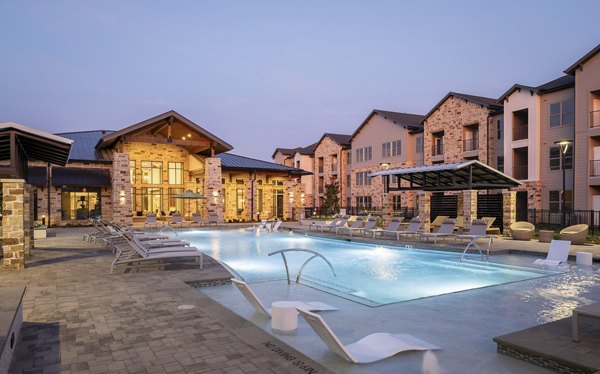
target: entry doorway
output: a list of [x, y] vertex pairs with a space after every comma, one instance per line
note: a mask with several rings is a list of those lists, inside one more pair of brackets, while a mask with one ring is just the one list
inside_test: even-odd
[[284, 206], [283, 208], [284, 200], [284, 191], [281, 189], [274, 189], [273, 192], [273, 207], [272, 211], [275, 216], [275, 218], [283, 218], [283, 214]]

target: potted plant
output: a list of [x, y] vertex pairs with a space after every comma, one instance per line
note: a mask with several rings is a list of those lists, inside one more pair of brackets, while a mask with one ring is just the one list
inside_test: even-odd
[[47, 236], [47, 227], [36, 221], [35, 223], [34, 221], [34, 239], [39, 239], [48, 237]]

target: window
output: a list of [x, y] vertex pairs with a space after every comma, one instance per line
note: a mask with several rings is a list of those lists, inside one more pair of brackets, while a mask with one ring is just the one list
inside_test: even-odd
[[371, 196], [357, 196], [356, 199], [356, 206], [360, 209], [371, 209], [372, 205], [371, 198]]
[[350, 165], [351, 163], [351, 155], [352, 155], [351, 151], [348, 151], [347, 154], [347, 164]]
[[393, 210], [397, 211], [402, 209], [402, 206], [401, 195], [393, 195]]
[[183, 199], [174, 197], [177, 195], [183, 193], [183, 188], [169, 188], [169, 213], [174, 212], [183, 212]]
[[416, 139], [416, 153], [423, 153], [424, 143], [423, 136], [418, 136]]
[[162, 162], [158, 162], [142, 161], [141, 163], [142, 179], [142, 183], [147, 184], [162, 184]]
[[497, 170], [504, 172], [504, 156], [498, 156], [497, 159]]
[[504, 139], [503, 138], [503, 119], [501, 119], [497, 121], [497, 134], [498, 140]]
[[370, 146], [364, 148], [364, 160], [367, 161], [372, 160], [372, 147]]
[[346, 183], [347, 187], [351, 187], [351, 175], [349, 174], [347, 175], [346, 176]]
[[[561, 170], [561, 158], [562, 160], [561, 154], [560, 147], [556, 146], [550, 148], [549, 157], [549, 167], [551, 171]], [[569, 146], [565, 155], [565, 166], [564, 164], [565, 169], [572, 169], [573, 157], [573, 147]]]
[[263, 189], [258, 189], [257, 192], [257, 205], [258, 213], [260, 214], [263, 210]]
[[66, 221], [69, 220], [86, 220], [90, 218], [101, 218], [101, 188], [63, 187], [61, 194], [61, 219]]
[[391, 143], [383, 143], [382, 146], [382, 158], [386, 158], [391, 156]]
[[550, 117], [549, 119], [550, 127], [554, 127], [564, 125], [572, 125], [574, 122], [574, 99], [569, 99], [564, 101], [550, 104]]
[[366, 186], [371, 185], [371, 179], [373, 179], [369, 176], [367, 175], [370, 173], [366, 172], [357, 172], [356, 175], [356, 185], [359, 186], [368, 185]]
[[136, 192], [136, 190], [133, 186], [131, 189], [131, 205], [132, 211], [133, 213], [137, 212]]
[[244, 211], [244, 189], [240, 188], [237, 188], [236, 191], [236, 205], [237, 213], [240, 214]]
[[364, 149], [362, 148], [356, 150], [356, 162], [362, 162], [364, 159]]
[[162, 188], [158, 188], [142, 187], [142, 207], [144, 211], [149, 212], [162, 212]]
[[135, 176], [136, 168], [136, 162], [135, 160], [131, 160], [129, 161], [130, 177], [130, 184], [133, 185], [135, 184], [135, 180], [136, 180]]
[[169, 180], [169, 184], [183, 184], [183, 163], [177, 162], [169, 162], [168, 164]]
[[356, 185], [358, 186], [362, 186], [364, 182], [363, 175], [363, 173], [361, 172], [357, 172], [355, 175]]
[[[560, 195], [561, 191], [553, 191], [549, 191], [549, 211], [561, 211], [561, 206], [562, 200]], [[565, 190], [565, 210], [572, 210], [572, 190]]]
[[400, 140], [396, 140], [391, 143], [391, 146], [392, 156], [400, 156], [401, 154], [401, 142]]

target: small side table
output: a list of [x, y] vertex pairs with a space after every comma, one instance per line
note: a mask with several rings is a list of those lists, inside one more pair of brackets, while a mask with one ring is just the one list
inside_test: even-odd
[[589, 252], [576, 252], [576, 265], [592, 266], [593, 262], [593, 254]]
[[298, 321], [298, 313], [296, 307], [297, 303], [289, 301], [279, 301], [272, 303], [272, 316], [271, 323], [273, 332], [280, 334], [291, 334], [297, 329]]
[[539, 232], [538, 236], [539, 242], [548, 243], [550, 243], [554, 238], [554, 231], [548, 230], [539, 230]]

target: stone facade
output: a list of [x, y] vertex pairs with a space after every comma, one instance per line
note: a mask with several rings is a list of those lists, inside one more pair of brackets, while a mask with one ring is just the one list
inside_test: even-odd
[[516, 221], [516, 191], [504, 190], [503, 193], [503, 229], [504, 233], [509, 232], [510, 225]]
[[2, 186], [3, 201], [2, 214], [2, 246], [3, 250], [2, 267], [3, 270], [16, 270], [25, 268], [24, 256], [25, 254], [25, 229], [24, 225], [25, 219], [25, 208], [24, 203], [25, 185], [25, 181], [20, 179], [0, 179]]
[[477, 190], [462, 190], [463, 210], [464, 220], [463, 229], [466, 233], [470, 228], [472, 220], [477, 219]]
[[[314, 189], [312, 194], [315, 198], [315, 206], [321, 207], [325, 194], [325, 185], [337, 181], [339, 185], [339, 200], [340, 206], [344, 206], [348, 193], [346, 184], [344, 179], [346, 174], [347, 163], [347, 159], [345, 151], [348, 148], [341, 145], [327, 136], [324, 137], [316, 148], [314, 154], [314, 171], [316, 175], [316, 179], [314, 183]], [[323, 191], [321, 192], [321, 186]]]
[[423, 219], [424, 221], [423, 225], [423, 229], [425, 232], [429, 232], [431, 227], [430, 223], [430, 216], [431, 212], [430, 208], [431, 200], [431, 192], [427, 191], [417, 191], [417, 200], [419, 217]]
[[112, 183], [112, 221], [118, 222], [124, 224], [131, 225], [132, 223], [131, 184], [129, 158], [127, 154], [121, 153], [113, 153], [113, 166], [111, 175]]
[[220, 222], [222, 222], [224, 218], [223, 204], [224, 204], [222, 193], [222, 184], [221, 159], [217, 158], [205, 158], [205, 188], [207, 199], [207, 213], [216, 213]]

